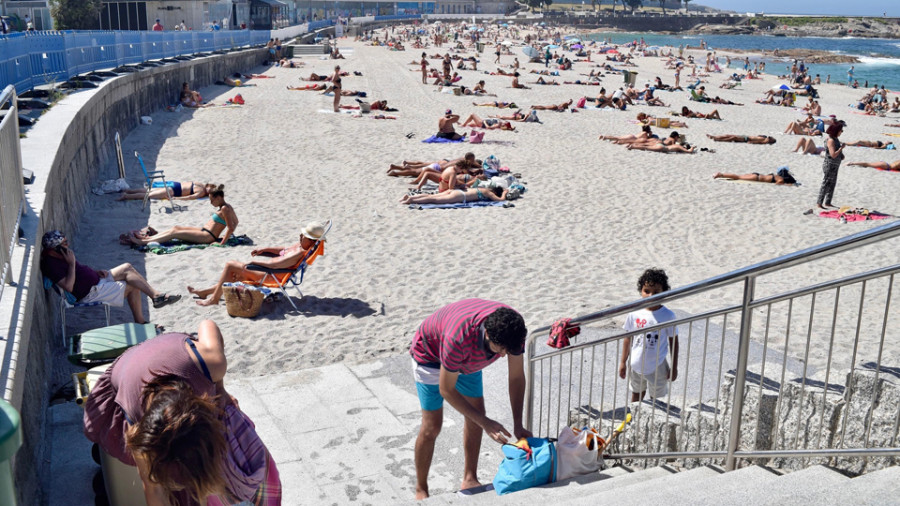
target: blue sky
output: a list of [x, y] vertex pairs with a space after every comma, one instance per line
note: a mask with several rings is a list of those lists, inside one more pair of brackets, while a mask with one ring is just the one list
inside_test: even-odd
[[[710, 7], [738, 12], [755, 12], [795, 14], [821, 14], [836, 15], [881, 16], [885, 11], [889, 17], [900, 17], [900, 0], [869, 0], [854, 2], [838, 0], [753, 0], [749, 2], [745, 0], [692, 0], [694, 4], [706, 5]], [[644, 2], [651, 6], [654, 2]]]

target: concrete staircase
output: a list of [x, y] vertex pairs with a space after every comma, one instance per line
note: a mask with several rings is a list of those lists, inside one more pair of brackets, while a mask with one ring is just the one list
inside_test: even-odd
[[475, 505], [516, 504], [557, 504], [576, 505], [621, 504], [691, 504], [692, 506], [814, 504], [836, 504], [871, 505], [900, 504], [900, 496], [897, 492], [900, 481], [900, 467], [894, 466], [854, 478], [850, 478], [825, 466], [815, 466], [787, 474], [782, 474], [762, 466], [751, 466], [727, 473], [718, 467], [704, 466], [681, 472], [667, 465], [632, 471], [625, 467], [615, 467], [593, 475], [577, 477], [566, 481], [498, 497], [492, 489], [474, 495], [444, 494], [419, 503], [424, 506], [455, 504]]
[[293, 49], [293, 57], [312, 56], [320, 56], [328, 53], [328, 46], [320, 44], [298, 44], [294, 45], [290, 45]]

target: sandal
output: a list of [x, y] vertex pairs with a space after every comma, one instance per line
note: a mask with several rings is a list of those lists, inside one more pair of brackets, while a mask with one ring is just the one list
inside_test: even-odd
[[176, 295], [164, 294], [161, 296], [152, 298], [152, 304], [155, 309], [163, 307], [172, 303], [176, 302], [181, 299], [181, 295]]

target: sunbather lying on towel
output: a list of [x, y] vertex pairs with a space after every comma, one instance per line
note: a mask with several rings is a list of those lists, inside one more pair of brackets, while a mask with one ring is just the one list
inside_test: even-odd
[[416, 184], [416, 188], [420, 189], [426, 185], [429, 181], [438, 183], [438, 192], [444, 192], [454, 188], [458, 188], [472, 185], [475, 181], [483, 172], [481, 166], [475, 167], [465, 160], [460, 160], [444, 169], [439, 173], [432, 171], [424, 171], [410, 184]]
[[[636, 119], [643, 125], [651, 126], [658, 119], [648, 115], [645, 113], [641, 112], [637, 114]], [[682, 128], [686, 128], [689, 126], [685, 123], [680, 121], [674, 120], [670, 120], [668, 124], [672, 127]]]
[[649, 125], [644, 125], [642, 128], [642, 132], [636, 135], [631, 134], [620, 136], [612, 136], [600, 135], [599, 140], [607, 140], [611, 141], [615, 144], [629, 144], [651, 142], [655, 142], [659, 141], [659, 136], [653, 134]]
[[444, 169], [464, 160], [466, 163], [467, 168], [474, 168], [481, 167], [482, 161], [476, 159], [474, 153], [468, 152], [463, 157], [452, 160], [422, 161], [403, 161], [401, 165], [391, 164], [387, 172], [388, 176], [401, 177], [415, 177], [424, 172], [432, 171], [436, 174], [440, 174]]
[[713, 177], [715, 179], [725, 179], [734, 180], [755, 181], [765, 183], [773, 183], [777, 185], [791, 185], [797, 183], [793, 176], [787, 173], [783, 176], [773, 173], [768, 174], [752, 173], [740, 175], [717, 172]]
[[850, 142], [846, 143], [847, 146], [866, 147], [868, 148], [892, 150], [896, 149], [894, 143], [886, 143], [879, 140], [873, 141], [869, 141], [859, 140], [861, 141]]
[[864, 167], [875, 168], [880, 170], [891, 171], [900, 171], [900, 160], [897, 160], [893, 162], [886, 162], [882, 161], [878, 162], [853, 162], [847, 164], [850, 166], [859, 166]]
[[167, 230], [148, 237], [140, 237], [134, 234], [130, 234], [123, 238], [136, 245], [145, 245], [151, 242], [163, 243], [174, 239], [178, 239], [184, 242], [200, 244], [208, 244], [216, 242], [224, 246], [239, 223], [233, 208], [225, 202], [223, 184], [209, 193], [211, 205], [218, 208], [212, 215], [208, 222], [202, 227], [176, 226]]
[[[175, 200], [192, 200], [207, 197], [211, 192], [217, 188], [217, 185], [210, 183], [205, 184], [197, 182], [170, 182], [168, 188], [151, 188], [149, 191], [149, 198], [157, 200], [167, 199], [169, 192]], [[134, 189], [127, 189], [122, 192], [117, 200], [142, 200], [148, 191], [146, 188], [136, 188]]]
[[[681, 110], [680, 116], [689, 118], [712, 119], [721, 120], [718, 110], [714, 110], [710, 113], [705, 114], [703, 113], [691, 111], [687, 106], [683, 106]], [[677, 116], [680, 114], [672, 114]]]
[[492, 188], [469, 188], [464, 190], [456, 189], [433, 195], [405, 195], [401, 200], [401, 204], [447, 204], [464, 203], [482, 201], [500, 201], [505, 200], [508, 190], [497, 187]]
[[573, 99], [569, 99], [569, 100], [560, 104], [556, 105], [532, 105], [531, 108], [533, 110], [550, 110], [560, 112], [564, 112], [573, 104]]
[[276, 269], [288, 269], [297, 266], [306, 256], [314, 245], [325, 234], [325, 227], [321, 224], [313, 222], [301, 230], [299, 242], [286, 247], [276, 247], [253, 250], [250, 255], [256, 258], [252, 262], [244, 263], [233, 260], [227, 262], [217, 283], [207, 289], [198, 289], [188, 286], [186, 290], [202, 300], [196, 302], [202, 306], [217, 305], [222, 296], [224, 284], [228, 282], [244, 282], [257, 283], [261, 281], [266, 274], [260, 272], [245, 269], [249, 265], [256, 265]]
[[482, 128], [490, 130], [496, 130], [496, 129], [513, 131], [516, 128], [511, 125], [509, 121], [504, 121], [494, 118], [483, 119], [473, 113], [468, 116], [461, 124], [462, 127], [473, 126], [473, 127]]
[[707, 134], [707, 137], [718, 142], [730, 142], [756, 144], [775, 144], [777, 140], [773, 137], [764, 135], [751, 136], [741, 135], [732, 135], [728, 134], [722, 135], [713, 135]]
[[678, 142], [680, 136], [677, 131], [673, 131], [666, 139], [661, 141], [657, 139], [650, 139], [644, 142], [636, 142], [628, 145], [626, 149], [633, 150], [643, 150], [667, 153], [692, 153], [696, 152], [697, 148], [684, 145]]

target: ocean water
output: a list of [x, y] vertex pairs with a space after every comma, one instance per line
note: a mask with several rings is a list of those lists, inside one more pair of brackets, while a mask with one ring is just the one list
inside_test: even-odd
[[[797, 37], [777, 37], [761, 35], [663, 35], [648, 33], [619, 33], [593, 33], [587, 39], [604, 40], [607, 36], [616, 44], [628, 43], [643, 36], [647, 44], [663, 46], [670, 45], [676, 47], [682, 44], [698, 47], [702, 38], [712, 48], [765, 51], [795, 49], [806, 49], [821, 50], [842, 54], [857, 56], [861, 62], [855, 64], [854, 75], [862, 87], [867, 80], [870, 86], [877, 84], [893, 90], [900, 90], [900, 40], [894, 39]], [[810, 72], [813, 77], [818, 73], [824, 83], [827, 76], [831, 75], [831, 82], [846, 82], [850, 64], [810, 64]], [[765, 60], [767, 74], [784, 74], [789, 73], [790, 62], [777, 62], [767, 58], [751, 58], [752, 62]], [[732, 68], [738, 68], [738, 62], [732, 61]]]

